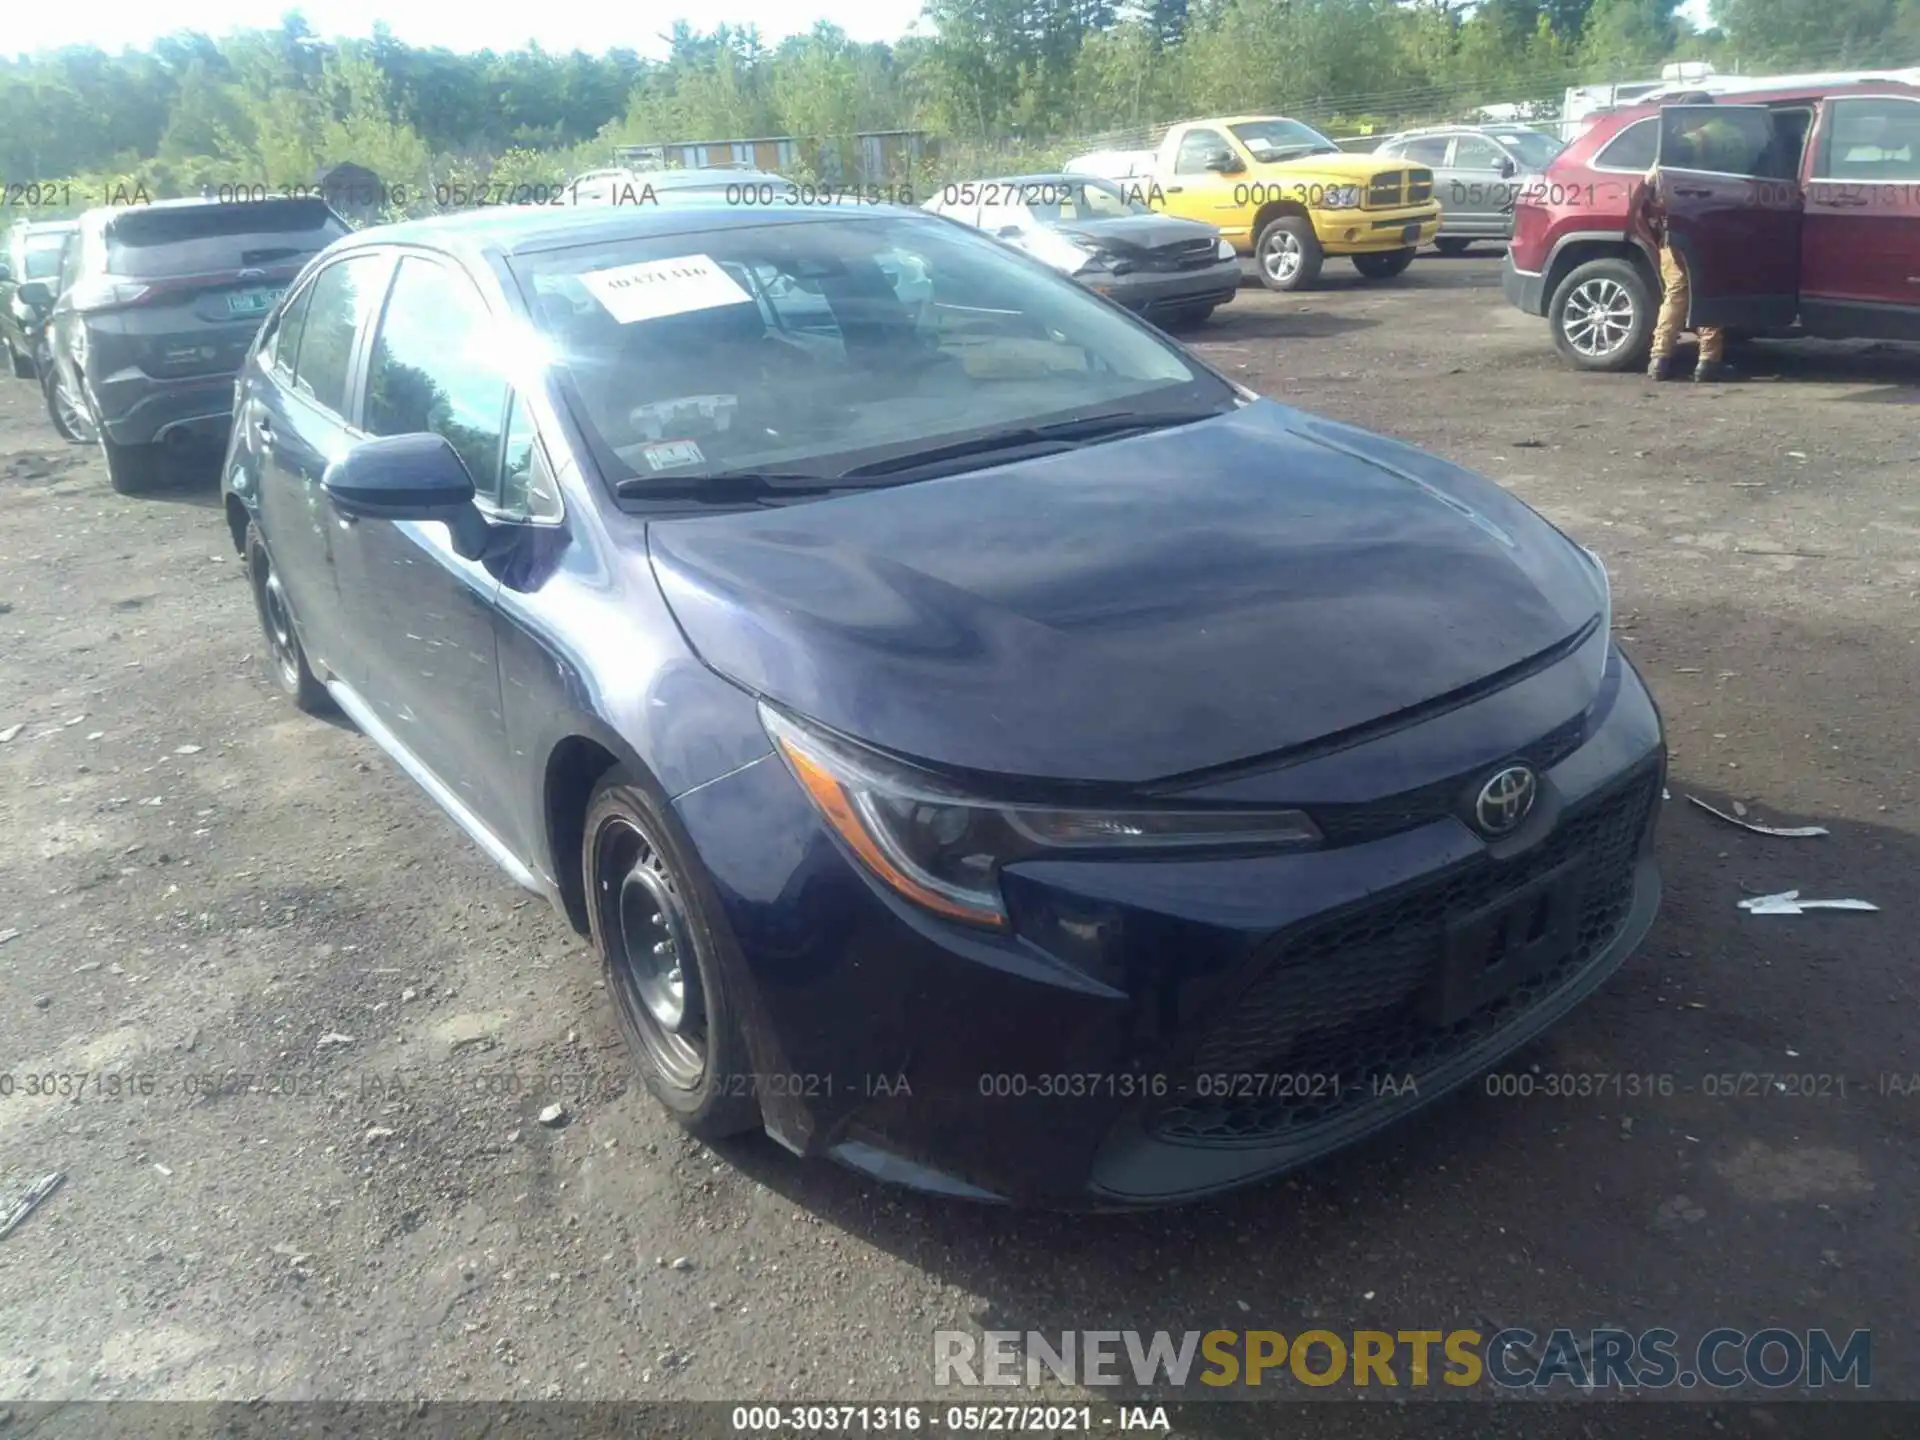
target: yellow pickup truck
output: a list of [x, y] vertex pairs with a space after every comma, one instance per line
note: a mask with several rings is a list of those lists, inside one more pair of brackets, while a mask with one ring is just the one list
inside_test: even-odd
[[1346, 152], [1308, 125], [1282, 116], [1242, 116], [1192, 121], [1173, 126], [1160, 143], [1147, 175], [1135, 174], [1123, 183], [1138, 187], [1153, 209], [1215, 225], [1240, 254], [1254, 256], [1262, 283], [1282, 292], [1307, 288], [1315, 282], [1326, 256], [1348, 256], [1363, 277], [1382, 280], [1404, 272], [1421, 246], [1432, 242], [1441, 218], [1431, 171], [1400, 160]]

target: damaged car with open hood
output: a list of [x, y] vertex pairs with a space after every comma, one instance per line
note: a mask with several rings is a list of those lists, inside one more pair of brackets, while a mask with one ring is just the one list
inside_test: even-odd
[[1260, 397], [1026, 254], [916, 209], [848, 204], [770, 213], [693, 200], [671, 206], [490, 209], [363, 231], [330, 245], [275, 306], [242, 370], [222, 502], [256, 600], [270, 677], [302, 709], [338, 706], [496, 862], [588, 936], [639, 1077], [681, 1125], [709, 1140], [749, 1131], [885, 1180], [970, 1200], [1100, 1209], [1177, 1202], [1280, 1174], [1403, 1118], [1489, 1069], [1599, 988], [1647, 933], [1660, 898], [1651, 837], [1667, 761], [1659, 711], [1612, 635], [1611, 587], [1602, 561], [1497, 485], [1420, 449]]

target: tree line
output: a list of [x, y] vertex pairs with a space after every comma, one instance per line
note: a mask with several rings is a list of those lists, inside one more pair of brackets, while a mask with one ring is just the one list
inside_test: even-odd
[[402, 44], [380, 25], [370, 38], [323, 42], [296, 10], [277, 26], [216, 37], [189, 31], [116, 53], [79, 45], [0, 61], [0, 184], [82, 177], [136, 184], [156, 198], [227, 184], [309, 185], [323, 165], [350, 160], [428, 193], [437, 184], [553, 179], [607, 163], [620, 143], [792, 136], [819, 142], [871, 129], [925, 129], [959, 153], [1038, 151], [1090, 134], [1227, 110], [1291, 113], [1357, 127], [1455, 115], [1473, 104], [1552, 97], [1571, 82], [1652, 76], [1671, 57], [1758, 70], [1781, 66], [1851, 67], [1920, 62], [1920, 0], [1713, 0], [1713, 28], [1698, 33], [1677, 12], [1678, 0], [926, 0], [929, 35], [863, 45], [830, 24], [768, 46], [753, 27], [673, 25], [660, 60], [617, 46], [597, 55], [526, 50], [467, 53]]

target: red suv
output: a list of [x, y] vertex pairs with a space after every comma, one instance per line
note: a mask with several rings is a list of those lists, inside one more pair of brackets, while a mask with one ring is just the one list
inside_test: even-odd
[[1633, 203], [1647, 171], [1704, 110], [1732, 123], [1742, 137], [1746, 156], [1737, 170], [1709, 171], [1663, 165], [1663, 197], [1670, 240], [1690, 264], [1692, 323], [1724, 326], [1738, 335], [1779, 334], [1920, 341], [1920, 88], [1889, 81], [1744, 92], [1706, 105], [1648, 103], [1605, 115], [1520, 188], [1503, 286], [1508, 301], [1528, 313], [1548, 317], [1557, 349], [1583, 370], [1623, 371], [1646, 364], [1660, 293], [1656, 243]]

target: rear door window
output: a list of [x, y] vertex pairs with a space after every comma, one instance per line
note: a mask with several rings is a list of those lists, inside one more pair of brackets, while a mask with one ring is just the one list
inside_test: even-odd
[[269, 367], [285, 378], [291, 378], [314, 288], [309, 284], [283, 310], [263, 348], [263, 355]]
[[1659, 137], [1658, 117], [1648, 117], [1632, 123], [1604, 146], [1593, 162], [1595, 168], [1643, 173], [1653, 165], [1657, 152]]
[[1439, 167], [1445, 165], [1449, 140], [1447, 136], [1417, 138], [1403, 143], [1397, 157], [1415, 164], [1431, 167]]
[[28, 234], [25, 238], [21, 279], [51, 280], [59, 274], [64, 253], [69, 237], [65, 234], [41, 235]]
[[285, 265], [307, 258], [348, 232], [346, 225], [321, 201], [307, 197], [246, 203], [212, 203], [175, 207], [162, 205], [127, 209], [114, 217], [106, 232], [107, 273], [144, 279], [209, 274], [217, 272]]
[[325, 268], [312, 284], [293, 366], [295, 390], [343, 419], [347, 415], [346, 392], [356, 339], [362, 328], [369, 322], [382, 297], [390, 260], [383, 254], [365, 254], [340, 261]]

